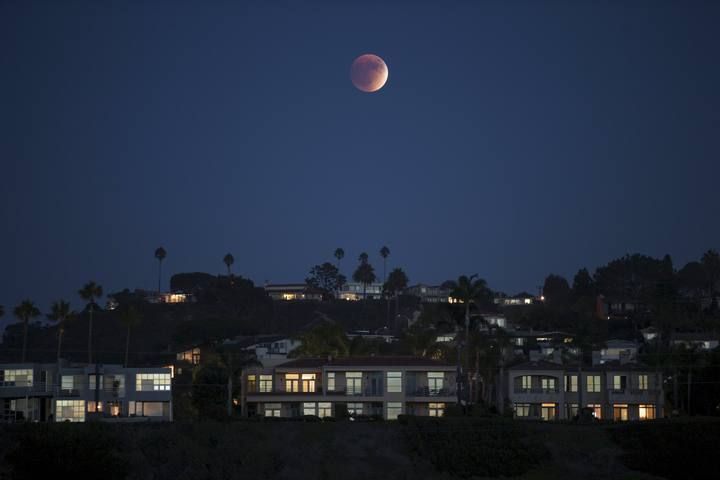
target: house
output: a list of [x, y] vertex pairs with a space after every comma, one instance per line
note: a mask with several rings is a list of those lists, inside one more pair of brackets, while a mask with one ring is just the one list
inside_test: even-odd
[[634, 361], [637, 357], [639, 346], [636, 342], [627, 340], [613, 339], [605, 342], [605, 347], [598, 351], [593, 351], [593, 364], [602, 364], [613, 361], [617, 361], [621, 363], [626, 363], [630, 361]]
[[434, 286], [423, 284], [417, 284], [406, 288], [403, 293], [406, 295], [410, 295], [418, 297], [422, 303], [445, 303], [449, 302], [450, 290], [442, 288], [441, 286]]
[[256, 335], [258, 336], [241, 337], [231, 340], [227, 340], [222, 343], [253, 353], [258, 361], [265, 367], [272, 367], [288, 361], [288, 354], [302, 344], [301, 340], [284, 335]]
[[127, 368], [117, 365], [82, 365], [25, 363], [21, 364], [0, 364], [0, 418], [4, 421], [56, 421], [83, 422], [87, 420], [116, 421], [172, 421], [171, 369], [167, 368]]
[[681, 345], [688, 349], [693, 349], [707, 351], [713, 350], [720, 345], [720, 337], [718, 334], [697, 332], [699, 333], [675, 333], [671, 335], [670, 342], [672, 346], [676, 347]]
[[302, 283], [300, 284], [267, 284], [264, 288], [266, 292], [273, 300], [280, 301], [297, 301], [301, 300], [316, 301], [322, 301], [322, 291], [311, 287], [306, 284]]
[[634, 420], [651, 420], [663, 415], [664, 399], [660, 374], [649, 367], [635, 363], [609, 362], [601, 365], [583, 366], [580, 373], [577, 365], [567, 365], [544, 361], [532, 361], [519, 364], [508, 369], [507, 398], [513, 409], [515, 418], [522, 419], [560, 420], [572, 419], [577, 414], [581, 396], [584, 408], [591, 408], [596, 419], [621, 421]]
[[354, 330], [346, 333], [346, 337], [351, 340], [354, 338], [361, 338], [367, 340], [379, 340], [385, 343], [391, 343], [396, 341], [399, 339], [397, 337], [391, 334], [385, 329], [382, 329], [372, 332], [369, 330]]
[[371, 299], [381, 299], [383, 294], [383, 283], [377, 282], [371, 283], [366, 285], [358, 282], [346, 282], [342, 287], [338, 294], [339, 299], [351, 301], [363, 300], [364, 298]]
[[426, 416], [443, 416], [446, 406], [455, 402], [456, 383], [455, 366], [422, 357], [374, 357], [314, 358], [297, 359], [271, 368], [250, 368], [243, 373], [242, 406], [244, 414], [248, 416], [283, 417], [295, 417], [305, 415], [315, 415], [320, 417], [359, 416], [363, 415], [378, 416], [389, 420], [396, 419], [399, 414], [410, 414]]
[[493, 299], [493, 303], [497, 305], [502, 307], [515, 306], [528, 305], [532, 305], [537, 299], [536, 297], [526, 292], [522, 292], [514, 296], [507, 296], [503, 294], [499, 295]]

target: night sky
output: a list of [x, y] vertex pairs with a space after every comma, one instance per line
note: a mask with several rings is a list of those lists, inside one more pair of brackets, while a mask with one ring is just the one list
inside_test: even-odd
[[[166, 248], [165, 274], [188, 271], [224, 272], [223, 255], [230, 251], [236, 259], [234, 271], [259, 283], [303, 281], [312, 265], [331, 259], [335, 247], [345, 248], [344, 272], [349, 275], [364, 250], [381, 273], [378, 249], [385, 244], [391, 249], [388, 266], [403, 266], [412, 282], [438, 283], [465, 273], [479, 273], [495, 290], [535, 292], [549, 272], [572, 276], [579, 267], [593, 268], [626, 253], [671, 254], [677, 267], [720, 245], [720, 62], [720, 2], [682, 1], [357, 1], [0, 1], [0, 153], [1, 169], [0, 301], [10, 322], [12, 308], [23, 298], [32, 298], [45, 310], [52, 299], [67, 298], [79, 309], [78, 287], [92, 278], [110, 290], [154, 287], [156, 279], [155, 247]], [[389, 82], [378, 93], [361, 93], [349, 81], [352, 59], [365, 52], [380, 55], [389, 67]]]

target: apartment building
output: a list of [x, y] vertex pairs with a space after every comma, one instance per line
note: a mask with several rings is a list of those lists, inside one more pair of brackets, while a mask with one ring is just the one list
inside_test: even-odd
[[593, 414], [597, 419], [618, 421], [655, 419], [662, 416], [664, 404], [661, 377], [659, 373], [646, 366], [634, 363], [607, 362], [599, 365], [583, 366], [581, 374], [576, 366], [539, 360], [524, 363], [508, 368], [508, 399], [513, 408], [515, 418], [527, 419], [558, 420], [572, 419], [578, 412], [581, 397], [583, 406], [593, 410]]
[[90, 420], [117, 421], [172, 421], [171, 372], [170, 368], [127, 368], [117, 365], [81, 365], [24, 363], [20, 364], [0, 364], [0, 421], [31, 421], [82, 422]]
[[247, 416], [288, 417], [307, 415], [326, 417], [373, 415], [389, 420], [396, 419], [401, 413], [427, 416], [443, 416], [446, 406], [456, 402], [456, 379], [454, 366], [430, 359], [419, 357], [350, 357], [321, 359], [314, 358], [293, 360], [270, 369], [264, 368], [253, 368], [243, 372], [243, 411]]

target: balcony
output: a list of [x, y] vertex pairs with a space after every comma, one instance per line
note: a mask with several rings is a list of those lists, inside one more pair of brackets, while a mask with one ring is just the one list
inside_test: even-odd
[[[250, 395], [286, 395], [293, 396], [316, 395], [323, 395], [323, 388], [317, 385], [314, 391], [290, 391], [272, 388], [274, 389], [267, 391], [261, 391], [256, 388], [248, 389], [247, 394]], [[338, 393], [336, 392], [328, 392], [328, 394]]]
[[557, 387], [547, 388], [539, 387], [525, 388], [519, 387], [515, 387], [514, 393], [519, 394], [544, 394], [559, 393], [559, 388]]
[[426, 386], [424, 387], [419, 387], [412, 389], [408, 388], [406, 396], [411, 397], [443, 397], [452, 396], [456, 395], [456, 386], [451, 386], [439, 388], [431, 388]]

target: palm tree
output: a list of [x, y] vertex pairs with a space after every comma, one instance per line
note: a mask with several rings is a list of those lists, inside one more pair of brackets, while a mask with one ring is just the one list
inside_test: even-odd
[[88, 303], [87, 307], [89, 316], [88, 345], [88, 363], [92, 364], [92, 334], [93, 316], [95, 304], [95, 300], [103, 295], [103, 291], [102, 287], [92, 280], [83, 286], [83, 288], [78, 291], [79, 296]]
[[401, 268], [394, 268], [391, 272], [387, 280], [384, 285], [384, 289], [388, 297], [388, 303], [389, 301], [389, 296], [394, 296], [395, 300], [395, 317], [397, 318], [399, 311], [399, 294], [406, 289], [409, 281], [407, 276]]
[[126, 344], [124, 364], [125, 368], [128, 368], [129, 351], [131, 328], [139, 324], [142, 318], [139, 312], [135, 308], [134, 306], [130, 305], [123, 309], [120, 314], [121, 322], [127, 327], [126, 340]]
[[23, 336], [22, 359], [23, 364], [26, 360], [27, 337], [29, 320], [40, 315], [40, 311], [33, 302], [29, 300], [25, 300], [14, 309], [14, 315], [23, 322]]
[[228, 253], [224, 256], [223, 261], [223, 263], [227, 266], [228, 274], [229, 279], [232, 275], [231, 274], [231, 267], [234, 263], [234, 258], [232, 254]]
[[257, 367], [262, 365], [256, 358], [254, 354], [249, 353], [245, 350], [237, 351], [233, 351], [227, 348], [220, 347], [217, 351], [220, 366], [224, 368], [227, 376], [227, 394], [226, 405], [228, 417], [232, 417], [233, 397], [233, 381], [236, 377], [241, 382], [243, 369], [250, 367]]
[[363, 300], [366, 300], [366, 295], [367, 285], [371, 284], [376, 281], [376, 276], [373, 268], [368, 262], [368, 254], [363, 252], [359, 257], [360, 263], [356, 270], [353, 274], [353, 280], [362, 284], [363, 286]]
[[388, 247], [387, 246], [383, 246], [380, 250], [380, 254], [383, 259], [383, 283], [386, 282], [387, 278], [386, 273], [386, 260], [390, 253], [390, 251]]
[[57, 363], [60, 364], [61, 356], [61, 350], [62, 342], [66, 327], [66, 323], [70, 317], [75, 314], [71, 310], [69, 302], [58, 300], [51, 305], [51, 312], [47, 314], [47, 318], [52, 321], [57, 323], [58, 328], [57, 339], [58, 337], [57, 354]]
[[341, 248], [337, 248], [334, 253], [334, 255], [337, 260], [337, 265], [338, 271], [340, 268], [340, 262], [344, 257], [345, 253], [343, 249]]
[[155, 251], [154, 257], [158, 260], [159, 264], [158, 271], [158, 293], [162, 292], [161, 291], [161, 273], [162, 263], [165, 258], [167, 254], [165, 249], [162, 247], [158, 247]]

